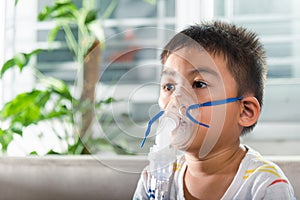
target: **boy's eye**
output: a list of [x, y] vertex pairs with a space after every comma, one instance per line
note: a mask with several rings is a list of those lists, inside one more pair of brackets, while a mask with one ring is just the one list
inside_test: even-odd
[[194, 88], [203, 88], [207, 86], [207, 84], [201, 81], [195, 81], [192, 86]]
[[171, 83], [168, 83], [164, 85], [163, 88], [164, 90], [169, 91], [174, 91], [175, 89], [175, 85]]

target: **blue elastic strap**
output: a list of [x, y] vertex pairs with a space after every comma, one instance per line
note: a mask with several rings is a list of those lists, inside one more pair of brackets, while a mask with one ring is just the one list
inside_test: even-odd
[[193, 117], [191, 115], [189, 112], [190, 110], [197, 109], [201, 107], [214, 106], [229, 103], [237, 101], [243, 99], [243, 97], [238, 97], [234, 98], [229, 98], [221, 100], [211, 101], [212, 102], [207, 102], [200, 104], [194, 104], [188, 107], [186, 111], [186, 115], [193, 123], [209, 128], [210, 126], [206, 124], [202, 123], [198, 121]]
[[[188, 107], [186, 111], [186, 115], [193, 123], [209, 128], [210, 126], [206, 124], [200, 122], [193, 118], [189, 112], [191, 110], [196, 109], [201, 107], [214, 106], [229, 103], [237, 101], [242, 99], [244, 97], [239, 97], [237, 98], [231, 98], [220, 100], [215, 101], [207, 102], [200, 104], [194, 104]], [[148, 123], [147, 129], [145, 133], [145, 135], [141, 144], [141, 148], [143, 147], [147, 138], [150, 133], [152, 124], [161, 117], [164, 113], [164, 111], [161, 111], [153, 117]]]
[[148, 123], [147, 129], [145, 133], [145, 135], [141, 144], [141, 148], [143, 147], [147, 137], [148, 137], [149, 133], [150, 133], [152, 124], [164, 114], [164, 111], [161, 111], [153, 117]]

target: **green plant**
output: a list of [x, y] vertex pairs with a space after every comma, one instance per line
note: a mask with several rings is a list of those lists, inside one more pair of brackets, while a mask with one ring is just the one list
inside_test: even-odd
[[[104, 47], [104, 36], [103, 29], [97, 18], [98, 11], [95, 7], [95, 0], [81, 1], [81, 7], [79, 8], [70, 0], [56, 0], [53, 6], [46, 6], [38, 16], [38, 20], [42, 21], [47, 20], [53, 20], [56, 25], [49, 34], [49, 41], [52, 42], [55, 38], [59, 30], [63, 30], [65, 34], [65, 39], [69, 48], [74, 54], [76, 60], [79, 64], [80, 69], [78, 69], [80, 77], [77, 77], [79, 87], [81, 87], [81, 101], [90, 101], [93, 105], [95, 98], [94, 93], [99, 77], [99, 67], [101, 60], [101, 47]], [[93, 119], [93, 115], [92, 108], [87, 109], [82, 114], [82, 125], [80, 129], [80, 136], [83, 137], [86, 133]], [[105, 10], [100, 19], [103, 20], [110, 16], [118, 1], [113, 0]], [[75, 34], [72, 28], [76, 28]]]
[[[47, 6], [39, 13], [38, 18], [39, 21], [51, 20], [55, 22], [56, 26], [52, 30], [49, 35], [49, 41], [52, 42], [55, 38], [59, 30], [63, 30], [65, 34], [66, 41], [70, 49], [74, 54], [77, 61], [81, 64], [83, 64], [86, 57], [91, 51], [95, 46], [95, 41], [100, 42], [103, 47], [104, 45], [104, 36], [103, 29], [99, 20], [97, 16], [99, 9], [95, 9], [95, 0], [82, 0], [82, 5], [79, 9], [71, 0], [56, 0], [53, 6]], [[118, 1], [114, 0], [109, 4], [105, 10], [100, 19], [103, 20], [110, 16], [116, 6]], [[78, 30], [74, 33], [71, 29], [75, 27]]]
[[[103, 148], [113, 149], [117, 152], [127, 153], [122, 147], [110, 143], [104, 139], [100, 138], [92, 141], [87, 132], [94, 118], [93, 109], [101, 109], [102, 105], [114, 103], [115, 99], [111, 98], [101, 100], [96, 102], [94, 95], [95, 87], [99, 78], [99, 65], [101, 58], [101, 50], [100, 45], [104, 45], [104, 36], [97, 17], [97, 11], [94, 7], [95, 3], [93, 0], [88, 1], [82, 0], [82, 7], [77, 8], [71, 0], [56, 0], [53, 6], [47, 6], [38, 16], [38, 20], [54, 20], [57, 26], [51, 30], [48, 41], [52, 42], [55, 38], [59, 30], [63, 30], [65, 34], [65, 40], [70, 50], [74, 53], [75, 61], [79, 63], [80, 69], [78, 69], [82, 77], [79, 77], [82, 89], [81, 95], [78, 99], [72, 95], [68, 85], [61, 80], [45, 76], [35, 68], [33, 68], [37, 81], [37, 86], [32, 91], [23, 93], [18, 95], [12, 100], [6, 103], [0, 112], [0, 119], [9, 125], [4, 128], [0, 128], [0, 141], [2, 145], [2, 150], [6, 151], [8, 145], [13, 139], [14, 134], [22, 135], [24, 128], [33, 125], [37, 125], [44, 121], [58, 120], [67, 122], [75, 128], [74, 116], [78, 115], [82, 122], [79, 127], [79, 133], [72, 135], [74, 142], [68, 144], [67, 152], [55, 152], [52, 150], [47, 153], [78, 154], [89, 153], [83, 144], [85, 142], [93, 143], [97, 142], [101, 144]], [[18, 67], [21, 71], [28, 66], [32, 57], [46, 50], [36, 49], [29, 53], [19, 53], [3, 64], [0, 73], [1, 78], [10, 68]], [[107, 18], [111, 13], [116, 5], [117, 1], [112, 1], [103, 14], [102, 19]], [[56, 134], [60, 139], [67, 140], [68, 135], [63, 136]], [[75, 28], [77, 32], [71, 30]], [[37, 154], [33, 150], [32, 154]]]
[[[8, 145], [13, 139], [13, 135], [16, 134], [22, 135], [25, 128], [31, 125], [37, 125], [44, 121], [59, 120], [63, 122], [66, 122], [74, 126], [74, 114], [84, 112], [88, 107], [92, 106], [89, 101], [83, 102], [72, 95], [68, 85], [61, 80], [45, 76], [35, 69], [35, 73], [37, 77], [37, 87], [32, 90], [32, 91], [19, 94], [13, 99], [5, 104], [0, 113], [0, 117], [3, 123], [6, 122], [9, 124], [5, 129], [0, 128], [0, 142], [2, 146], [2, 150], [5, 151]], [[23, 56], [20, 55], [30, 55], [28, 54], [19, 54], [14, 58], [9, 60], [4, 64], [0, 73], [1, 77], [4, 75], [7, 70], [13, 67], [17, 67], [22, 70], [29, 65], [27, 65], [31, 57]], [[66, 152], [61, 152], [64, 154], [79, 154], [83, 153], [84, 147], [82, 141], [79, 137], [79, 133], [72, 136], [75, 141], [74, 143], [68, 144], [68, 148]], [[115, 101], [112, 97], [107, 99], [98, 101], [93, 105], [96, 109], [100, 109], [105, 104], [109, 104]], [[116, 145], [115, 147], [103, 139], [102, 141], [98, 137], [97, 141], [102, 143], [104, 148], [108, 148], [105, 146], [113, 146], [109, 148], [115, 148], [120, 149], [120, 147]], [[53, 150], [48, 153], [55, 153]], [[62, 137], [59, 139], [68, 139]]]

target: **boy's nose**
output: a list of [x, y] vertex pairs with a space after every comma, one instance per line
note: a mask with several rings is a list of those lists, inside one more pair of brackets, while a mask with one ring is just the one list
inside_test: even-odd
[[188, 106], [187, 104], [187, 100], [184, 99], [187, 98], [183, 94], [179, 92], [174, 92], [171, 97], [166, 110], [169, 111], [175, 112], [181, 114], [179, 115], [183, 115], [185, 112], [186, 107]]
[[191, 88], [185, 87], [182, 85], [177, 85], [176, 89], [174, 90], [172, 95], [170, 97], [169, 102], [166, 108], [166, 111], [169, 112], [177, 113], [181, 116], [185, 116], [186, 114], [186, 109], [191, 105], [197, 103], [197, 99], [195, 94], [192, 93]]
[[180, 104], [180, 96], [174, 95], [173, 94], [169, 103], [168, 107], [173, 108], [179, 108]]

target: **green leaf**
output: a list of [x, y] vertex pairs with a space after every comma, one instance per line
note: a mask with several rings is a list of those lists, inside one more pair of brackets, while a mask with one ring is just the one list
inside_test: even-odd
[[22, 70], [25, 66], [26, 64], [27, 66], [28, 60], [26, 58], [25, 54], [23, 53], [17, 53], [14, 57], [15, 66], [16, 64], [19, 68], [21, 72]]
[[46, 6], [38, 15], [38, 19], [39, 21], [43, 21], [49, 18], [50, 16], [50, 14], [52, 11], [50, 7]]
[[11, 124], [19, 122], [20, 123], [24, 126], [27, 126], [33, 123], [36, 123], [43, 118], [41, 118], [42, 115], [41, 110], [44, 107], [40, 107], [37, 103], [36, 105], [36, 99], [44, 92], [37, 90], [32, 90], [34, 91], [19, 94], [12, 100], [6, 103], [3, 108], [0, 112], [0, 117], [6, 119], [11, 119]]
[[38, 54], [42, 51], [44, 50], [42, 49], [36, 49], [27, 54], [25, 53], [26, 58], [28, 59], [32, 56]]
[[95, 103], [95, 107], [98, 108], [99, 108], [104, 104], [110, 104], [116, 102], [118, 102], [118, 100], [114, 99], [116, 98], [110, 97], [104, 100], [101, 100]]
[[39, 154], [35, 151], [32, 151], [32, 153], [31, 151], [29, 155], [37, 155]]
[[82, 154], [84, 149], [85, 148], [83, 143], [82, 142], [80, 138], [77, 138], [77, 140], [74, 145], [69, 145], [68, 150], [68, 154], [79, 155], [77, 154]]
[[104, 104], [109, 104], [114, 102], [118, 102], [117, 101], [115, 98], [111, 97], [108, 98], [104, 100], [99, 101]]
[[36, 49], [29, 53], [18, 53], [11, 59], [5, 62], [1, 69], [0, 76], [0, 78], [2, 78], [5, 72], [9, 69], [15, 66], [19, 66], [17, 67], [19, 68], [21, 72], [25, 66], [26, 67], [30, 60], [32, 56], [37, 54], [41, 52], [43, 50], [41, 49]]
[[59, 109], [57, 110], [59, 111], [52, 110], [54, 111], [51, 111], [47, 116], [46, 115], [44, 119], [59, 118], [63, 117], [71, 113], [70, 112], [66, 107], [63, 107], [63, 106]]
[[[0, 112], [0, 116], [3, 118], [7, 118], [11, 116], [16, 115], [23, 110], [23, 108], [29, 103], [27, 102], [31, 102], [34, 98], [32, 97], [32, 93], [30, 94], [26, 93], [22, 93], [22, 94], [17, 95], [14, 99], [6, 103]], [[29, 100], [26, 100], [27, 99]]]
[[102, 26], [100, 21], [93, 21], [91, 22], [87, 25], [89, 33], [96, 37], [96, 39], [100, 42], [101, 48], [105, 49], [105, 34]]
[[14, 56], [15, 66], [16, 64], [19, 68], [21, 72], [22, 71], [24, 67], [28, 64], [32, 56], [33, 56], [40, 53], [43, 50], [41, 49], [36, 49], [34, 50], [29, 53], [18, 53]]
[[10, 129], [13, 130], [11, 131], [20, 135], [22, 135], [23, 130], [22, 132], [23, 126], [21, 123], [17, 122], [16, 123], [12, 123], [12, 126], [11, 124]]
[[86, 26], [88, 24], [91, 22], [96, 20], [97, 18], [97, 14], [98, 10], [92, 9], [93, 10], [89, 10], [86, 16], [84, 24], [85, 22]]
[[102, 15], [102, 19], [106, 19], [110, 17], [112, 13], [118, 4], [119, 2], [119, 0], [112, 0], [109, 5], [105, 10], [104, 14]]
[[20, 0], [15, 0], [15, 4], [14, 2], [15, 6], [17, 6], [17, 5], [19, 1]]
[[1, 70], [0, 74], [0, 78], [2, 78], [4, 73], [9, 69], [15, 66], [15, 60], [13, 59], [9, 59], [11, 60], [6, 61], [2, 67]]
[[72, 100], [73, 98], [69, 90], [68, 86], [64, 81], [51, 77], [47, 77], [41, 80], [42, 84], [43, 83], [52, 91], [69, 100]]
[[60, 153], [53, 151], [55, 150], [51, 150], [46, 153], [48, 156], [49, 154], [52, 155], [59, 155]]
[[4, 130], [0, 128], [0, 142], [2, 146], [2, 151], [6, 151], [9, 144], [13, 139], [13, 134], [14, 134], [11, 130], [7, 129], [9, 130]]
[[56, 2], [55, 5], [51, 6], [47, 6], [39, 13], [38, 18], [39, 21], [44, 21], [50, 19], [56, 19], [65, 18], [70, 20], [74, 20], [75, 18], [75, 14], [77, 9], [73, 2], [69, 1], [58, 1], [60, 2]]
[[114, 144], [113, 148], [114, 146], [114, 150], [117, 154], [126, 155], [136, 155], [136, 153], [134, 152], [129, 151], [125, 148], [120, 145]]
[[59, 30], [60, 30], [60, 26], [57, 26], [51, 30], [49, 36], [48, 35], [48, 40], [51, 44], [55, 39], [56, 37]]
[[34, 101], [35, 101], [34, 103], [40, 107], [44, 107], [49, 100], [50, 100], [51, 94], [49, 91], [44, 91], [42, 92], [38, 95], [36, 97]]

